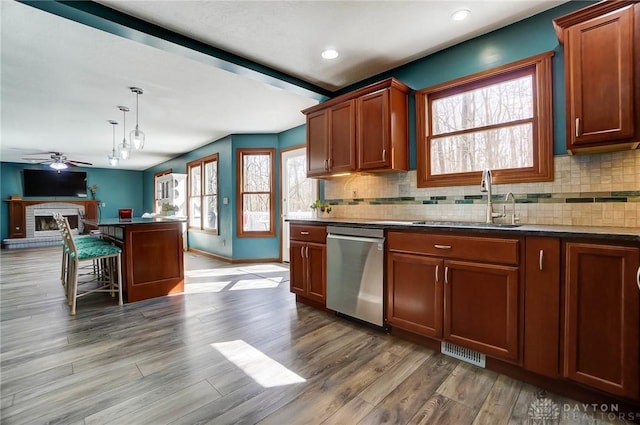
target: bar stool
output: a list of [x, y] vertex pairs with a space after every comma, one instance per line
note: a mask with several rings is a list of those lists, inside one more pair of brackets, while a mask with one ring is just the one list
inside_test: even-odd
[[[113, 298], [117, 287], [118, 293], [119, 306], [123, 304], [122, 291], [122, 282], [121, 249], [106, 242], [77, 244], [69, 228], [66, 217], [62, 217], [64, 223], [61, 229], [65, 245], [69, 251], [68, 256], [67, 284], [68, 302], [71, 308], [70, 315], [76, 315], [77, 298], [96, 292], [109, 292]], [[105, 267], [98, 273], [91, 273], [81, 274], [82, 263], [96, 260], [103, 262]], [[80, 280], [81, 276], [90, 278]]]

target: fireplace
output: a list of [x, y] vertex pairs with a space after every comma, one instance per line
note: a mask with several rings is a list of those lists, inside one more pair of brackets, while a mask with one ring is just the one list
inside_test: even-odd
[[53, 217], [54, 213], [59, 213], [66, 217], [69, 223], [69, 226], [73, 233], [79, 233], [79, 213], [78, 209], [61, 209], [63, 208], [48, 209], [34, 208], [34, 237], [40, 237], [55, 236], [59, 235], [58, 225]]
[[68, 203], [41, 203], [43, 204], [32, 205], [27, 207], [25, 220], [26, 224], [26, 238], [60, 238], [61, 236], [54, 218], [53, 217], [54, 213], [62, 214], [68, 221], [73, 234], [80, 234], [83, 230], [83, 224], [82, 219], [84, 215], [84, 207]]

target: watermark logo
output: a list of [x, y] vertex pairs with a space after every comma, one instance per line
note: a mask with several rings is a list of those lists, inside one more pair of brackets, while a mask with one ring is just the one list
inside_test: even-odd
[[538, 398], [530, 404], [528, 411], [529, 421], [528, 420], [529, 425], [554, 425], [559, 423], [561, 411], [559, 406], [549, 398], [543, 397], [545, 398]]

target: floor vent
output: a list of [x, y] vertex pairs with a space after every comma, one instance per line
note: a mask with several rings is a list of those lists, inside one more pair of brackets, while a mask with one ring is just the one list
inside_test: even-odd
[[442, 341], [441, 346], [441, 351], [442, 353], [455, 358], [472, 364], [481, 368], [485, 368], [485, 355], [475, 351], [462, 347], [446, 342]]

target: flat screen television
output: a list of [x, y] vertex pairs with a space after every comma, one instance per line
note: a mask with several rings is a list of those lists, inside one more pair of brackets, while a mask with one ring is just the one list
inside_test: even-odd
[[23, 182], [23, 196], [29, 197], [42, 196], [62, 196], [87, 197], [87, 173], [82, 171], [62, 171], [38, 169], [24, 169]]

